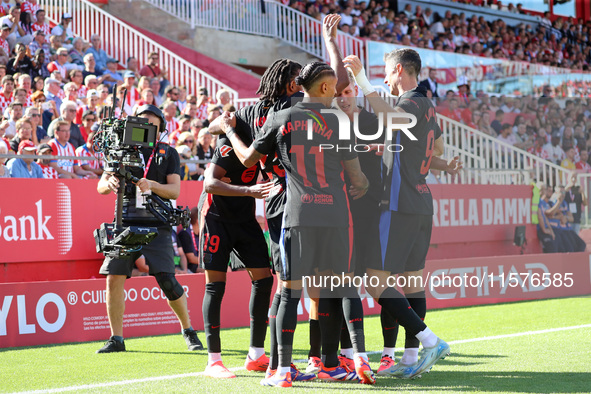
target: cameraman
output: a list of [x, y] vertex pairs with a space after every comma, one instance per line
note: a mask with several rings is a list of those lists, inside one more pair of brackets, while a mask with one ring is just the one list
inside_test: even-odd
[[[154, 149], [144, 148], [140, 149], [145, 168], [128, 167], [129, 171], [140, 179], [135, 185], [128, 181], [124, 191], [123, 226], [136, 225], [158, 227], [158, 235], [154, 240], [129, 256], [118, 258], [106, 257], [99, 273], [107, 276], [106, 304], [112, 336], [97, 353], [105, 353], [125, 351], [123, 336], [124, 294], [124, 283], [131, 275], [135, 260], [141, 255], [145, 256], [150, 275], [154, 276], [158, 284], [166, 296], [170, 307], [175, 312], [183, 330], [183, 334], [189, 350], [199, 350], [203, 347], [191, 325], [188, 313], [186, 296], [182, 287], [175, 277], [175, 269], [170, 225], [162, 223], [146, 209], [136, 203], [137, 193], [153, 193], [165, 199], [176, 199], [180, 192], [180, 161], [177, 151], [166, 144], [157, 144]], [[138, 108], [136, 115], [145, 118], [158, 127], [157, 142], [165, 128], [164, 114], [154, 105], [144, 105]], [[104, 172], [96, 188], [100, 194], [107, 194], [118, 191], [119, 179], [112, 174]]]

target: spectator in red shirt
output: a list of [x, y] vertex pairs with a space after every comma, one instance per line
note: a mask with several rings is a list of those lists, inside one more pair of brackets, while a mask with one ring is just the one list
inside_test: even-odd
[[152, 78], [157, 78], [160, 82], [161, 90], [165, 88], [168, 84], [168, 70], [159, 68], [159, 54], [156, 52], [151, 52], [148, 56], [148, 64], [141, 68], [139, 72], [140, 76], [146, 76]]
[[457, 99], [454, 97], [449, 100], [449, 107], [441, 111], [441, 115], [445, 116], [454, 120], [460, 122], [462, 118], [462, 112], [459, 108], [459, 104]]
[[587, 150], [581, 150], [580, 155], [580, 159], [575, 165], [577, 172], [587, 173], [591, 173], [591, 165], [588, 164], [589, 154]]

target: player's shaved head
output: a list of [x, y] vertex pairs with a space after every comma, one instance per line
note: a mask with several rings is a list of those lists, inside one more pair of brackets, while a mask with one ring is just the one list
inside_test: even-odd
[[384, 55], [384, 62], [392, 68], [395, 68], [397, 64], [401, 64], [403, 69], [409, 76], [417, 78], [420, 72], [422, 63], [419, 54], [415, 50], [406, 48], [404, 49], [398, 49], [388, 53]]
[[303, 87], [306, 92], [311, 92], [317, 84], [321, 83], [325, 78], [330, 77], [336, 78], [336, 75], [333, 69], [327, 64], [323, 62], [312, 62], [307, 64], [296, 79], [295, 83]]

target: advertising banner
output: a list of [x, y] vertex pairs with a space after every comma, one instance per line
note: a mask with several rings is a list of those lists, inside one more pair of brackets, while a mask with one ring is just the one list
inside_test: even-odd
[[[443, 308], [591, 294], [591, 262], [589, 253], [529, 255], [439, 260], [428, 261], [423, 277], [429, 308]], [[106, 340], [110, 335], [105, 303], [105, 279], [17, 283], [0, 284], [0, 348], [58, 343]], [[127, 279], [125, 288], [126, 304], [124, 319], [124, 337], [180, 333], [180, 325], [155, 280], [149, 276]], [[222, 304], [221, 328], [245, 327], [249, 325], [249, 302], [251, 283], [247, 272], [228, 272], [226, 291]], [[203, 331], [203, 321], [201, 311], [205, 282], [203, 274], [178, 275], [179, 281], [183, 286], [187, 295], [189, 313], [194, 327]], [[380, 313], [380, 306], [360, 287], [365, 314], [371, 315]], [[309, 299], [303, 299], [298, 308], [298, 320], [304, 321], [308, 319]], [[395, 282], [391, 285], [403, 285]]]
[[[0, 193], [0, 263], [44, 262], [94, 260], [102, 260], [102, 255], [96, 253], [93, 232], [103, 222], [113, 222], [115, 195], [101, 196], [96, 191], [96, 180], [83, 180], [3, 179], [2, 189], [19, 191], [17, 200], [12, 193]], [[511, 240], [516, 226], [531, 223], [531, 186], [461, 185], [430, 185], [434, 200], [434, 211], [432, 244], [455, 243], [462, 242]], [[181, 188], [181, 195], [176, 204], [192, 207], [197, 206], [203, 182], [184, 181]]]

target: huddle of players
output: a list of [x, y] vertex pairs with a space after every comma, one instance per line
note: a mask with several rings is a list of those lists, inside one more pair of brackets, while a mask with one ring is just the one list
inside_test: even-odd
[[[327, 380], [356, 380], [371, 385], [376, 382], [365, 352], [362, 306], [356, 288], [344, 287], [335, 290], [307, 288], [312, 304], [310, 331], [311, 347], [309, 364], [306, 372], [299, 371], [292, 363], [293, 338], [297, 322], [297, 308], [302, 292], [302, 277], [316, 275], [349, 275], [366, 273], [379, 279], [378, 287], [366, 289], [382, 307], [382, 322], [385, 344], [379, 374], [413, 379], [428, 371], [436, 362], [449, 354], [449, 346], [429, 330], [423, 321], [426, 311], [425, 293], [423, 288], [406, 288], [404, 296], [394, 288], [382, 286], [390, 275], [422, 275], [431, 232], [432, 198], [424, 180], [429, 168], [456, 171], [459, 167], [457, 160], [447, 162], [432, 155], [442, 152], [441, 131], [437, 125], [433, 107], [416, 83], [421, 66], [418, 54], [411, 50], [399, 50], [386, 55], [386, 81], [399, 101], [394, 109], [379, 98], [365, 77], [360, 61], [355, 57], [341, 58], [334, 43], [339, 17], [330, 15], [324, 20], [324, 35], [334, 69], [325, 63], [313, 62], [304, 67], [288, 59], [277, 60], [263, 75], [259, 89], [260, 101], [233, 114], [225, 114], [209, 128], [213, 131], [223, 131], [206, 175], [200, 203], [200, 260], [206, 275], [206, 292], [202, 305], [209, 359], [204, 375], [219, 378], [236, 377], [221, 363], [220, 312], [229, 260], [233, 268], [245, 267], [252, 279], [250, 304], [251, 326], [250, 346], [245, 365], [247, 370], [266, 371], [262, 385], [290, 388], [293, 382], [317, 378]], [[380, 150], [382, 158], [372, 151], [359, 155], [349, 150], [319, 150], [320, 144], [340, 145], [337, 117], [319, 112], [330, 107], [336, 95], [339, 107], [352, 119], [356, 111], [371, 134], [378, 128], [376, 116], [358, 108], [355, 99], [358, 90], [355, 81], [371, 101], [374, 112], [396, 112], [415, 115], [418, 122], [411, 130], [418, 140], [413, 142], [404, 133], [396, 132], [396, 143], [404, 146], [403, 154]], [[280, 279], [269, 312], [271, 339], [270, 359], [264, 353], [268, 309], [273, 282], [264, 238], [255, 218], [254, 198], [265, 198], [274, 270]], [[399, 323], [406, 329], [406, 349], [401, 362], [394, 363], [394, 347]], [[310, 139], [307, 132], [307, 120], [315, 117], [323, 120]], [[272, 181], [256, 184], [259, 174], [272, 173]], [[296, 102], [301, 87], [305, 96]], [[419, 343], [424, 349], [419, 360]], [[337, 353], [341, 337], [341, 358]]]

